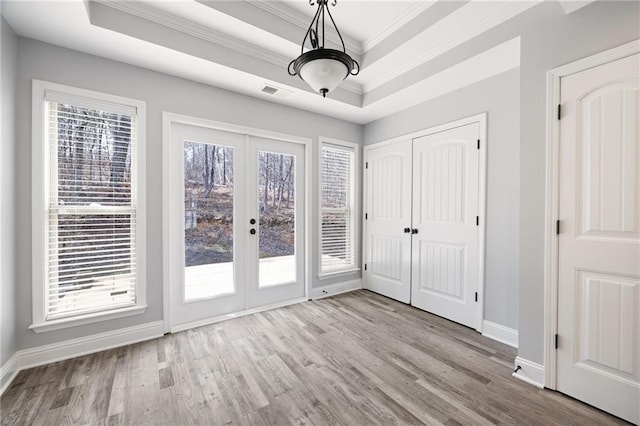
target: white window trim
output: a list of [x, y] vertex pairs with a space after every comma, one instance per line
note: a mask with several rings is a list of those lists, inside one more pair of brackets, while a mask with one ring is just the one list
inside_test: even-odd
[[[32, 86], [32, 304], [32, 325], [28, 327], [37, 333], [102, 321], [133, 315], [142, 314], [146, 308], [146, 151], [146, 103], [137, 100], [33, 79]], [[135, 179], [137, 196], [136, 203], [136, 254], [137, 258], [136, 273], [136, 305], [78, 315], [46, 321], [46, 268], [47, 226], [46, 203], [50, 172], [47, 159], [49, 147], [48, 135], [45, 129], [46, 123], [45, 94], [50, 93], [56, 92], [55, 97], [61, 96], [84, 105], [91, 104], [96, 106], [109, 104], [110, 109], [120, 106], [125, 110], [135, 110], [137, 117], [137, 131]]]
[[[321, 280], [336, 278], [360, 272], [360, 267], [359, 252], [358, 248], [360, 239], [360, 228], [358, 220], [360, 216], [360, 195], [358, 191], [361, 173], [360, 168], [360, 146], [355, 143], [319, 136], [318, 171], [318, 180], [319, 184], [318, 197], [318, 209], [320, 217], [318, 219], [320, 224], [318, 227], [318, 279]], [[322, 270], [322, 164], [322, 150], [323, 146], [333, 147], [341, 149], [350, 150], [354, 153], [353, 182], [353, 214], [354, 238], [353, 242], [354, 250], [354, 267], [324, 272]]]

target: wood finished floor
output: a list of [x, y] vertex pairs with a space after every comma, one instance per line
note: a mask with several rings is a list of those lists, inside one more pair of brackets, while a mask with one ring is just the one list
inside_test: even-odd
[[332, 425], [414, 424], [481, 425], [493, 424], [588, 425], [624, 424], [620, 420], [557, 393], [538, 389], [511, 377], [515, 349], [483, 337], [474, 331], [408, 306], [363, 290], [317, 301], [299, 304], [170, 335], [154, 340], [89, 355], [21, 372], [0, 400], [2, 424], [163, 424]]

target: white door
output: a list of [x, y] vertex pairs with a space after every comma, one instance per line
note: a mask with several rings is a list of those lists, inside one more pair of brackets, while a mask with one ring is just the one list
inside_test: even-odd
[[477, 328], [479, 318], [477, 296], [479, 277], [479, 229], [478, 225], [479, 169], [479, 152], [477, 142], [479, 138], [479, 123], [474, 123], [418, 138], [413, 141], [413, 203], [412, 268], [411, 301], [414, 306], [470, 327]]
[[558, 324], [557, 385], [558, 390], [632, 422], [640, 423], [640, 86], [639, 82], [640, 56], [636, 55], [574, 74], [561, 80], [562, 118], [560, 124], [560, 205]]
[[304, 297], [305, 291], [303, 284], [304, 278], [304, 191], [299, 190], [304, 184], [304, 147], [298, 144], [254, 137], [250, 137], [247, 174], [248, 178], [248, 188], [249, 235], [247, 274], [247, 307], [252, 308], [267, 304]]
[[172, 331], [184, 329], [223, 315], [303, 297], [305, 293], [304, 280], [304, 193], [304, 147], [298, 144], [263, 139], [196, 126], [173, 124], [171, 129], [170, 176], [170, 249], [171, 253], [170, 284], [170, 319]]
[[412, 140], [406, 140], [401, 142], [368, 150], [366, 159], [365, 178], [366, 184], [365, 229], [365, 266], [364, 277], [366, 288], [405, 303], [410, 303], [411, 267], [411, 233], [406, 231], [411, 229], [411, 154]]

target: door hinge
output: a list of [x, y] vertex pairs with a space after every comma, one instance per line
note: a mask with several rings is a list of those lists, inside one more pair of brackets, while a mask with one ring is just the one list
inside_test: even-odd
[[556, 235], [559, 235], [560, 233], [560, 220], [557, 220], [556, 223]]
[[368, 218], [368, 213], [365, 213], [365, 220], [369, 219]]
[[480, 147], [480, 139], [478, 139], [477, 142], [477, 148], [479, 151]]
[[558, 349], [559, 336], [556, 332], [555, 337], [555, 349]]
[[365, 272], [367, 269], [367, 265], [365, 262], [364, 267]]
[[557, 109], [557, 119], [560, 120], [561, 120], [561, 104], [558, 104]]
[[365, 169], [368, 169], [368, 162], [365, 162]]
[[476, 216], [476, 226], [479, 226], [479, 216]]
[[478, 292], [475, 292], [475, 302], [478, 302]]

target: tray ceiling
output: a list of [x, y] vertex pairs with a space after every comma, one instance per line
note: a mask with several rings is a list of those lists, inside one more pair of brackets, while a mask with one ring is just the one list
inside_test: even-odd
[[[343, 34], [348, 53], [360, 62], [362, 70], [358, 77], [350, 77], [325, 99], [311, 91], [303, 81], [286, 73], [287, 64], [300, 53], [300, 44], [315, 9], [306, 1], [211, 0], [137, 1], [116, 0], [20, 1], [4, 0], [3, 15], [18, 34], [73, 49], [190, 79], [276, 102], [363, 124], [519, 66], [520, 44], [516, 37], [477, 49], [444, 66], [435, 64], [449, 52], [535, 6], [540, 1], [381, 1], [341, 0], [331, 9], [339, 29]], [[261, 91], [266, 84], [280, 90], [274, 96]], [[329, 42], [338, 43], [338, 36], [332, 35]]]

